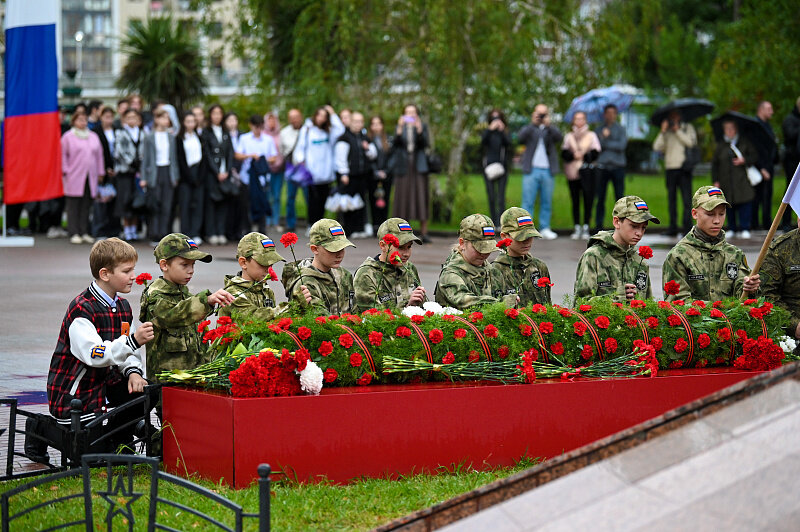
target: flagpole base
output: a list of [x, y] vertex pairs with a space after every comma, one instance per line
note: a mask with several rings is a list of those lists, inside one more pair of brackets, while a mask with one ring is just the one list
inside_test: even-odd
[[0, 236], [0, 248], [9, 247], [19, 248], [28, 247], [34, 247], [34, 238], [25, 236]]

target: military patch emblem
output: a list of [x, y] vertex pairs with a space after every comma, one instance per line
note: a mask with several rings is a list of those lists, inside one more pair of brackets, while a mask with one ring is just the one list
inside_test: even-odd
[[644, 210], [648, 210], [648, 205], [643, 201], [639, 201], [634, 203], [635, 208], [640, 211]]
[[379, 295], [378, 298], [379, 303], [383, 304], [392, 299], [392, 294], [386, 293], [388, 294]]
[[275, 246], [273, 240], [269, 239], [261, 239], [261, 244], [263, 248], [274, 248]]
[[636, 286], [639, 291], [645, 291], [647, 288], [647, 275], [643, 270], [637, 273], [635, 281]]
[[410, 224], [404, 223], [399, 223], [398, 225], [398, 229], [402, 232], [408, 232], [412, 231], [412, 226], [411, 228]]
[[734, 280], [738, 277], [738, 267], [736, 263], [731, 262], [726, 264], [726, 273], [729, 279]]
[[612, 282], [610, 281], [603, 281], [597, 283], [598, 288], [609, 288], [612, 286]]
[[521, 216], [523, 217], [518, 217], [517, 220], [518, 227], [522, 227], [531, 225], [533, 224], [532, 220], [530, 216]]
[[354, 308], [354, 300], [355, 292], [351, 290], [349, 293], [349, 306], [351, 309]]
[[531, 281], [534, 287], [536, 287], [540, 278], [540, 273], [541, 272], [538, 271], [530, 273], [530, 277]]
[[790, 265], [789, 270], [791, 272], [799, 272], [800, 270], [800, 265]]
[[329, 230], [331, 235], [334, 236], [343, 236], [344, 234], [343, 228], [339, 226], [335, 226], [337, 227], [331, 227]]
[[688, 275], [688, 280], [692, 281], [701, 280], [705, 280], [705, 275], [703, 274], [690, 274], [692, 275]]
[[495, 236], [495, 229], [492, 227], [484, 227], [482, 228], [483, 236]]
[[106, 346], [102, 345], [98, 345], [98, 346], [93, 347], [91, 351], [91, 357], [92, 359], [97, 358], [103, 358], [105, 353]]
[[190, 239], [186, 239], [186, 243], [189, 248], [192, 249], [197, 249], [198, 247], [194, 240]]
[[269, 298], [266, 298], [264, 302], [265, 307], [275, 307], [275, 304], [273, 300]]
[[506, 295], [509, 295], [516, 294], [516, 290], [512, 288], [510, 288], [506, 290]]
[[721, 189], [714, 187], [713, 187], [707, 190], [708, 195], [713, 197], [714, 196], [722, 195], [722, 193]]

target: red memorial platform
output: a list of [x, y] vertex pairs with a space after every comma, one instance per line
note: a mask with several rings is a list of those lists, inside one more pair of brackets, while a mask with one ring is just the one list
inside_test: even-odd
[[301, 481], [326, 478], [335, 482], [346, 482], [358, 476], [379, 477], [433, 471], [440, 466], [508, 466], [523, 456], [551, 458], [632, 426], [755, 375], [730, 368], [713, 368], [701, 370], [669, 370], [654, 378], [625, 378], [568, 382], [542, 380], [530, 385], [505, 385], [489, 383], [431, 383], [416, 385], [385, 385], [324, 389], [320, 396], [264, 398], [233, 398], [227, 394], [175, 387], [163, 388], [164, 444], [164, 465], [178, 474], [194, 473], [241, 488], [253, 482], [258, 463], [269, 463], [273, 468]]

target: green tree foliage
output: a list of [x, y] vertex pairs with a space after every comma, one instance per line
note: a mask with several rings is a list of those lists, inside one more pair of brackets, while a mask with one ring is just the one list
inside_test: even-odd
[[719, 50], [709, 77], [708, 95], [719, 105], [719, 109], [733, 109], [750, 114], [754, 113], [757, 102], [766, 99], [773, 103], [777, 117], [781, 118], [790, 112], [800, 92], [800, 73], [793, 65], [794, 58], [800, 57], [800, 20], [797, 16], [797, 3], [791, 0], [773, 0], [769, 2], [751, 0], [742, 3], [739, 20], [727, 27], [719, 46]]
[[190, 33], [186, 24], [176, 23], [170, 18], [151, 18], [147, 22], [133, 21], [130, 30], [121, 43], [121, 50], [128, 58], [116, 85], [121, 89], [140, 93], [148, 101], [160, 98], [168, 101], [182, 110], [186, 104], [204, 95], [207, 82], [202, 70], [202, 61], [195, 36]]

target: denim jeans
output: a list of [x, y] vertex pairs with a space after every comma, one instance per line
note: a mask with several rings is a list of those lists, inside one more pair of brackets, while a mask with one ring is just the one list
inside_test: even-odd
[[752, 201], [744, 204], [735, 205], [732, 207], [727, 208], [727, 215], [729, 230], [732, 231], [749, 231], [751, 227]]
[[278, 173], [270, 173], [270, 198], [272, 213], [268, 218], [266, 222], [270, 225], [278, 225], [280, 220], [281, 202], [281, 195], [284, 179], [284, 175], [283, 171]]
[[613, 183], [615, 198], [617, 200], [624, 196], [624, 190], [625, 168], [601, 168], [599, 171], [599, 178], [597, 184], [596, 194], [597, 198], [595, 222], [595, 228], [599, 230], [604, 227], [605, 213], [605, 207], [607, 188], [609, 182]]
[[539, 220], [538, 228], [541, 230], [550, 228], [550, 224], [552, 209], [552, 198], [554, 187], [554, 179], [549, 169], [543, 168], [533, 168], [530, 173], [523, 175], [522, 186], [522, 198], [521, 207], [533, 215], [533, 210], [536, 200], [538, 194], [541, 193], [540, 201]]
[[295, 230], [297, 217], [296, 214], [296, 195], [298, 190], [302, 190], [306, 204], [308, 205], [308, 188], [299, 186], [297, 183], [288, 178], [287, 183], [286, 214], [286, 225], [289, 230]]

